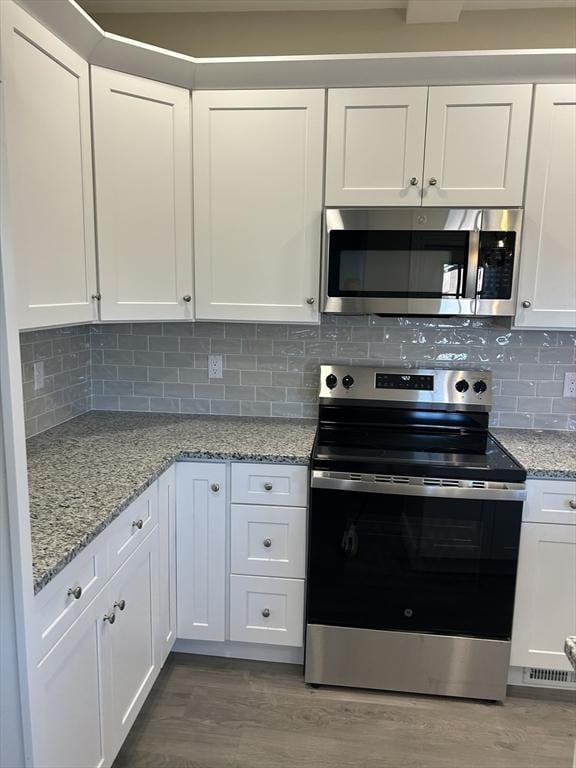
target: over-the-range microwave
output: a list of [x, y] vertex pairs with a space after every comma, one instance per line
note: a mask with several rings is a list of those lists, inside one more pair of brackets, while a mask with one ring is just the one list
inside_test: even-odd
[[512, 316], [515, 312], [522, 209], [420, 208], [326, 208], [322, 281], [322, 312], [352, 314]]

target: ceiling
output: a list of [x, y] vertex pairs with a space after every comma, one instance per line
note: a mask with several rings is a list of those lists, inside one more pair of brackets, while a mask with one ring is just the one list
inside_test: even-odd
[[461, 11], [526, 9], [559, 7], [560, 8], [576, 8], [576, 0], [77, 0], [82, 7], [90, 13], [155, 13], [236, 12], [259, 11], [263, 12], [278, 11], [319, 11], [383, 9], [399, 9], [405, 11], [407, 22], [436, 21], [457, 21]]

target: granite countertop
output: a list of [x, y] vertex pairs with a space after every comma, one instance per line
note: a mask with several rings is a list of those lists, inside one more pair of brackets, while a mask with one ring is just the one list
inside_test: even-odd
[[274, 463], [308, 464], [315, 435], [316, 421], [260, 418], [99, 412], [93, 411], [27, 440], [34, 590], [38, 592], [83, 549], [176, 459], [255, 461]]
[[566, 638], [564, 649], [566, 654], [566, 655], [573, 667], [576, 672], [576, 636], [570, 636]]
[[543, 430], [523, 429], [505, 429], [495, 428], [490, 431], [526, 470], [528, 478], [553, 479], [576, 479], [576, 431]]

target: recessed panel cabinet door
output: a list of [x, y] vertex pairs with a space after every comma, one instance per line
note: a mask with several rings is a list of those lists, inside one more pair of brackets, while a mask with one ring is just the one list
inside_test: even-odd
[[533, 523], [523, 523], [521, 535], [511, 652], [511, 665], [564, 670], [571, 670], [570, 663], [564, 653], [563, 647], [567, 636], [576, 634], [576, 525], [564, 525]]
[[435, 87], [429, 88], [426, 138], [423, 206], [464, 206], [509, 207], [522, 206], [530, 116], [532, 85], [483, 85]]
[[4, 98], [7, 156], [7, 164], [8, 193], [3, 215], [7, 215], [10, 239], [6, 256], [13, 258], [17, 279], [20, 328], [87, 322], [97, 319], [97, 306], [92, 297], [97, 291], [94, 234], [89, 88], [89, 69], [85, 61], [14, 3], [2, 2], [2, 57], [5, 92]]
[[226, 465], [211, 463], [182, 463], [177, 464], [177, 638], [224, 641], [225, 637], [226, 519]]
[[102, 620], [103, 667], [105, 674], [103, 683], [105, 723], [105, 741], [111, 760], [115, 757], [127, 735], [158, 674], [160, 667], [157, 643], [158, 589], [158, 530], [157, 527], [117, 572], [106, 589], [108, 600], [106, 616], [114, 616], [114, 621]]
[[532, 131], [527, 178], [522, 253], [520, 268], [516, 325], [531, 328], [576, 328], [576, 155], [576, 84], [536, 85]]
[[160, 320], [193, 319], [191, 154], [190, 94], [188, 90], [93, 66], [92, 71], [95, 171], [99, 271], [101, 294], [101, 316], [103, 320]]
[[173, 465], [162, 474], [158, 481], [159, 511], [159, 612], [159, 641], [160, 663], [164, 663], [176, 639], [176, 486], [175, 481], [177, 468]]
[[318, 321], [318, 307], [324, 140], [324, 90], [285, 90], [194, 92], [193, 109], [196, 311], [198, 319], [294, 322]]
[[424, 87], [392, 88], [366, 88], [332, 89], [328, 92], [327, 145], [326, 154], [326, 206], [370, 205], [417, 206], [421, 204], [427, 97], [428, 89]]
[[103, 716], [103, 704], [101, 700], [102, 658], [102, 618], [105, 612], [105, 593], [101, 593], [37, 666], [33, 673], [33, 683], [35, 694], [31, 703], [32, 708], [34, 765], [44, 768], [99, 768], [110, 763], [110, 756], [104, 741]]

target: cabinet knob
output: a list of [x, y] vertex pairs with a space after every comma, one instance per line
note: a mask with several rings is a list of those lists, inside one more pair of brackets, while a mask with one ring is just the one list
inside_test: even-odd
[[111, 625], [114, 624], [116, 618], [114, 610], [111, 611], [104, 615], [103, 620], [104, 621], [108, 621]]
[[436, 178], [435, 177], [431, 177], [429, 180], [429, 185], [432, 186], [436, 186], [438, 182]]
[[410, 180], [410, 185], [415, 186], [419, 185], [418, 184], [418, 178], [416, 177], [412, 177]]
[[143, 528], [143, 520], [141, 519], [137, 520], [132, 522], [132, 527], [137, 529], [140, 530]]
[[522, 302], [522, 307], [527, 309], [531, 307], [531, 302], [527, 300], [526, 300]]
[[266, 491], [270, 491], [273, 489], [273, 485], [271, 482], [268, 482], [264, 483], [264, 488]]
[[69, 597], [73, 597], [72, 596], [76, 599], [80, 598], [82, 594], [82, 590], [81, 586], [77, 585], [79, 586], [72, 587], [68, 589], [67, 594]]
[[270, 617], [270, 613], [271, 613], [269, 608], [264, 608], [262, 611], [262, 615], [265, 619], [266, 618]]
[[570, 500], [569, 503], [570, 508], [574, 510], [576, 510], [576, 500]]
[[312, 305], [315, 303], [315, 299], [314, 297], [310, 297], [306, 299], [306, 303], [310, 305]]
[[91, 299], [94, 301], [100, 301], [102, 297], [100, 292], [98, 292], [96, 293], [91, 295]]
[[269, 538], [265, 538], [263, 541], [263, 546], [266, 548], [270, 548], [272, 545], [272, 540]]
[[191, 302], [192, 298], [190, 294], [187, 294], [183, 296], [183, 301], [187, 303]]
[[215, 493], [219, 492], [220, 489], [220, 485], [217, 483], [213, 483], [211, 486], [211, 490]]
[[118, 608], [121, 612], [125, 609], [126, 605], [126, 603], [124, 599], [120, 599], [114, 603], [114, 608]]

